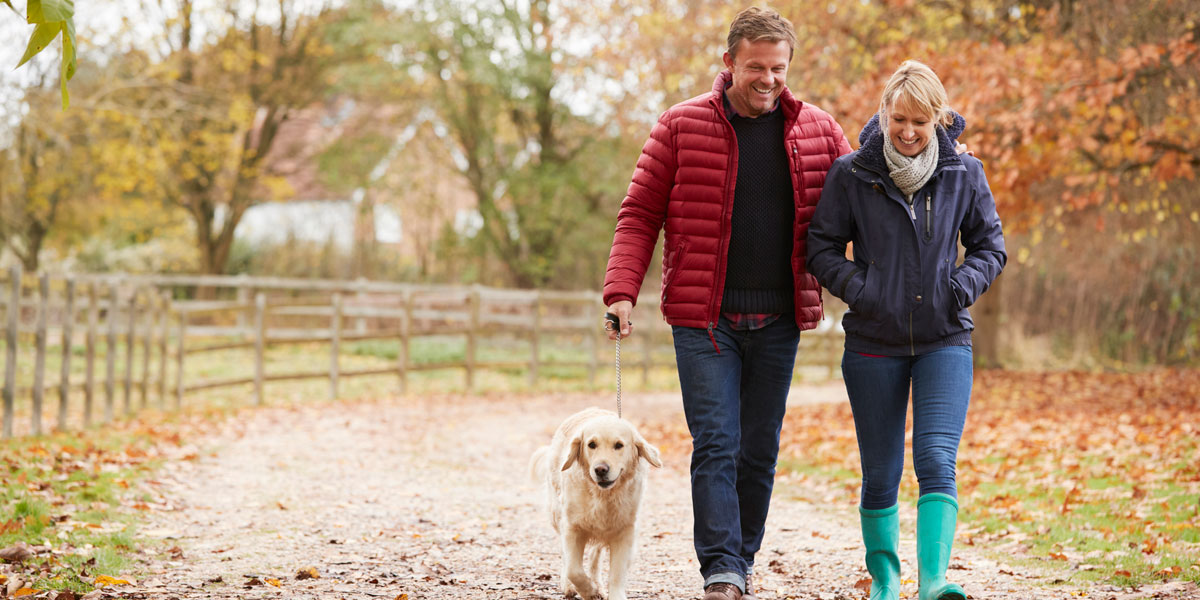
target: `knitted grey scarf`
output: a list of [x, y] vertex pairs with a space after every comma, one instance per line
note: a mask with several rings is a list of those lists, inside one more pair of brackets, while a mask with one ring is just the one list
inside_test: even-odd
[[914, 157], [904, 156], [894, 145], [885, 130], [881, 132], [884, 137], [884, 155], [893, 181], [905, 195], [910, 196], [922, 187], [931, 177], [935, 170], [938, 156], [938, 146], [937, 139], [931, 139], [921, 153]]

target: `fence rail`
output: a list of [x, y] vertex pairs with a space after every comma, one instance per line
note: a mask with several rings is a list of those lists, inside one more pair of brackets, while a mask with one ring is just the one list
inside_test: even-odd
[[[0, 305], [4, 311], [3, 438], [13, 437], [19, 399], [29, 398], [29, 434], [42, 434], [47, 393], [58, 395], [56, 429], [67, 430], [73, 413], [77, 424], [86, 428], [96, 421], [97, 399], [103, 398], [101, 423], [148, 407], [153, 394], [160, 409], [181, 407], [189, 393], [241, 386], [251, 386], [255, 404], [264, 403], [266, 383], [312, 379], [327, 379], [329, 399], [337, 399], [343, 379], [372, 376], [395, 376], [398, 393], [407, 393], [410, 373], [450, 369], [461, 370], [465, 388], [474, 388], [480, 370], [524, 370], [531, 386], [536, 386], [547, 367], [583, 369], [592, 387], [599, 372], [612, 359], [600, 325], [603, 308], [599, 293], [500, 289], [477, 286], [418, 285], [386, 282], [311, 280], [233, 276], [85, 275], [27, 276], [14, 266], [0, 289]], [[625, 362], [646, 379], [651, 369], [674, 366], [668, 327], [659, 319], [645, 318], [639, 322], [639, 334], [625, 349], [635, 355]], [[834, 374], [840, 352], [841, 329], [831, 316], [816, 330], [803, 336], [798, 364], [818, 366]], [[268, 352], [302, 344], [328, 344], [328, 367], [275, 372], [269, 367]], [[228, 352], [252, 352], [253, 373], [202, 378], [186, 371], [189, 359]], [[398, 346], [397, 357], [387, 366], [344, 368], [345, 345], [364, 341], [386, 341]], [[455, 338], [463, 347], [461, 360], [413, 354], [414, 339], [444, 345]], [[567, 335], [578, 344], [571, 357], [544, 357], [545, 341]], [[484, 344], [505, 340], [523, 343], [528, 349], [488, 357], [481, 350]], [[58, 343], [58, 381], [47, 381], [52, 343]], [[639, 315], [657, 313], [657, 298], [646, 297], [639, 300]], [[85, 363], [73, 368], [76, 353]]]

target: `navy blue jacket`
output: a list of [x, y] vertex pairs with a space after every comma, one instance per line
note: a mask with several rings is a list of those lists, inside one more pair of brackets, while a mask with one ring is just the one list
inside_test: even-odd
[[[883, 151], [883, 139], [877, 115], [862, 130], [859, 150], [837, 159], [829, 171], [808, 235], [807, 268], [824, 287], [851, 307], [843, 319], [847, 351], [890, 356], [919, 355], [947, 346], [970, 345], [974, 325], [968, 309], [988, 288], [1004, 267], [1007, 259], [1000, 219], [980, 161], [969, 155], [956, 155], [955, 141], [966, 125], [958, 114], [949, 130], [936, 125], [939, 156], [934, 176], [912, 196], [912, 205], [890, 178]], [[848, 242], [853, 242], [853, 261], [845, 259]], [[958, 263], [960, 234], [965, 253], [962, 263]]]

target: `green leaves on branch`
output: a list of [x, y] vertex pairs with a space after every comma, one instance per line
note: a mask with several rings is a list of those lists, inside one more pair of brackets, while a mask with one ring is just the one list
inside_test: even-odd
[[[64, 110], [69, 106], [69, 99], [66, 82], [72, 78], [76, 70], [76, 38], [73, 20], [74, 10], [73, 0], [28, 0], [27, 9], [27, 22], [36, 25], [25, 52], [17, 66], [19, 68], [44, 49], [61, 33], [62, 37], [62, 58], [60, 70], [62, 105]], [[7, 4], [12, 7], [10, 0], [0, 0]]]

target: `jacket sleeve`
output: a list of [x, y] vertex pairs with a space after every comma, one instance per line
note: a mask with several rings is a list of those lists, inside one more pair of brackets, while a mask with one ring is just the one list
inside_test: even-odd
[[865, 274], [846, 258], [846, 246], [853, 238], [855, 223], [846, 192], [846, 177], [844, 161], [836, 161], [828, 173], [825, 184], [808, 232], [807, 251], [807, 270], [817, 278], [821, 285], [852, 306], [865, 283]]
[[607, 307], [616, 301], [627, 300], [635, 303], [666, 216], [667, 205], [677, 169], [669, 111], [659, 118], [643, 148], [635, 169], [630, 186], [618, 212], [614, 237], [607, 266], [603, 291], [603, 301]]
[[981, 165], [977, 160], [969, 161], [972, 177], [972, 199], [960, 228], [962, 242], [965, 248], [964, 262], [955, 269], [951, 277], [952, 287], [961, 307], [970, 307], [986, 291], [1005, 266], [1007, 259], [1007, 254], [1003, 237], [1001, 220], [996, 209], [994, 200]]

